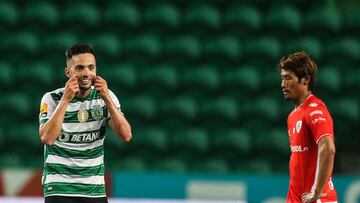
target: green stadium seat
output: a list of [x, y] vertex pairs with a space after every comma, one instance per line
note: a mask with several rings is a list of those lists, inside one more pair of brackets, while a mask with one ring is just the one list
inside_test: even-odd
[[18, 9], [15, 4], [8, 2], [10, 1], [1, 1], [0, 6], [0, 24], [3, 25], [11, 26], [17, 24], [19, 19], [19, 13]]
[[351, 31], [349, 32], [358, 31], [360, 28], [360, 24], [359, 20], [357, 20], [360, 15], [360, 12], [358, 7], [354, 7], [344, 11], [344, 24], [346, 28], [346, 30]]
[[4, 62], [0, 62], [0, 83], [2, 87], [7, 87], [14, 83], [14, 78], [15, 72], [13, 70], [13, 66], [12, 68], [11, 64]]
[[3, 44], [3, 49], [7, 50], [8, 51], [12, 51], [16, 53], [14, 54], [20, 53], [18, 52], [23, 53], [26, 55], [35, 55], [38, 53], [40, 46], [39, 36], [32, 32], [28, 32], [24, 31], [22, 32], [14, 33], [7, 37]]
[[124, 91], [129, 91], [133, 89], [137, 86], [138, 80], [138, 76], [136, 68], [131, 64], [121, 63], [119, 64], [114, 64], [108, 67], [100, 67], [98, 70], [99, 75], [104, 77], [105, 80], [108, 80], [108, 84], [114, 86], [110, 86], [116, 89], [120, 89]]
[[0, 127], [0, 146], [3, 150], [3, 146], [5, 146], [5, 143], [6, 135], [2, 127]]
[[287, 5], [281, 5], [283, 6], [278, 6], [272, 7], [269, 11], [267, 15], [267, 27], [270, 29], [276, 30], [280, 32], [290, 32], [288, 31], [296, 32], [300, 30], [301, 28], [301, 15], [300, 13], [295, 7]]
[[273, 98], [269, 97], [260, 97], [255, 100], [246, 102], [243, 106], [243, 110], [245, 114], [250, 116], [260, 118], [265, 120], [262, 121], [278, 121], [279, 118], [281, 114], [281, 108], [279, 105], [277, 100]]
[[287, 130], [284, 126], [284, 128], [280, 128], [264, 129], [260, 130], [260, 133], [257, 134], [255, 139], [256, 145], [257, 148], [261, 150], [264, 149], [270, 149], [273, 153], [284, 154], [282, 155], [288, 154], [290, 153], [289, 142], [288, 137]]
[[[270, 93], [277, 92], [281, 93], [281, 80], [280, 73], [276, 68], [275, 62], [273, 65], [269, 67], [265, 67], [261, 69], [259, 66], [258, 69], [259, 70], [264, 72], [262, 82], [264, 89], [270, 90], [269, 94]], [[276, 63], [277, 63], [281, 60], [279, 59]]]
[[145, 34], [143, 35], [136, 36], [134, 37], [130, 37], [124, 41], [124, 49], [125, 55], [132, 55], [146, 57], [150, 57], [154, 58], [158, 57], [161, 52], [161, 47], [160, 42], [156, 35], [149, 34]]
[[[80, 25], [80, 27], [85, 26], [96, 27], [100, 22], [100, 16], [99, 11], [98, 11], [96, 6], [91, 4], [91, 2], [72, 2], [67, 5], [67, 6], [64, 11], [64, 14], [63, 18], [67, 26], [68, 25], [73, 25], [77, 27], [77, 29]], [[81, 32], [83, 30], [77, 30]]]
[[138, 71], [141, 73], [140, 78], [142, 85], [143, 86], [147, 87], [149, 89], [153, 87], [156, 89], [160, 90], [167, 89], [173, 89], [177, 87], [179, 78], [178, 77], [177, 68], [169, 64], [158, 64], [151, 67], [147, 66], [143, 67], [141, 71]]
[[58, 58], [62, 56], [64, 56], [64, 58], [61, 58], [61, 61], [64, 61], [65, 55], [65, 51], [74, 44], [79, 42], [78, 39], [78, 38], [75, 33], [69, 32], [59, 32], [49, 36], [44, 39], [42, 48], [47, 51], [44, 54], [48, 53], [48, 50], [52, 50], [52, 52], [56, 53], [56, 57]]
[[187, 172], [188, 169], [187, 166], [186, 162], [183, 161], [179, 159], [173, 158], [164, 158], [166, 159], [162, 159], [154, 163], [153, 169], [156, 171], [165, 172], [178, 173], [182, 173]]
[[136, 136], [133, 137], [132, 142], [132, 147], [135, 149], [141, 148], [146, 150], [147, 149], [153, 151], [162, 152], [166, 151], [169, 145], [168, 142], [168, 136], [166, 132], [161, 128], [151, 127], [142, 127], [142, 128], [136, 131]]
[[241, 163], [240, 167], [239, 165], [237, 171], [244, 173], [261, 174], [269, 174], [272, 172], [271, 163], [270, 161], [259, 158], [249, 160], [246, 164], [242, 163]]
[[204, 129], [200, 128], [184, 128], [176, 131], [171, 137], [170, 143], [172, 149], [179, 153], [183, 151], [193, 155], [194, 156], [202, 153], [206, 153], [209, 149], [209, 138], [207, 133]]
[[139, 95], [131, 98], [124, 98], [123, 103], [124, 109], [124, 113], [130, 115], [134, 117], [137, 117], [141, 119], [154, 119], [157, 112], [157, 107], [153, 97], [152, 99], [152, 97], [145, 95]]
[[[21, 142], [23, 143], [23, 147], [26, 148], [34, 150], [41, 151], [42, 147], [42, 145], [39, 134], [39, 128], [38, 123], [26, 123], [22, 125], [20, 129], [17, 124], [12, 125], [8, 127], [8, 139], [12, 141], [11, 142], [15, 143], [19, 143]], [[36, 150], [39, 149], [41, 150]]]
[[183, 95], [181, 96], [177, 96], [162, 100], [161, 109], [160, 111], [164, 118], [166, 120], [174, 118], [177, 119], [183, 118], [187, 120], [193, 120], [197, 118], [198, 114], [198, 105], [194, 98], [190, 96]]
[[255, 92], [259, 89], [261, 84], [259, 71], [256, 67], [249, 65], [243, 65], [245, 66], [237, 67], [237, 68], [226, 71], [223, 74], [223, 84], [226, 89], [232, 88], [236, 91], [242, 92], [239, 94], [243, 94], [243, 92], [252, 93], [250, 92]]
[[342, 90], [342, 77], [341, 73], [338, 68], [334, 67], [335, 66], [327, 65], [329, 66], [324, 66], [320, 67], [320, 71], [318, 72], [318, 76], [317, 80], [316, 85], [318, 88], [319, 86], [320, 92], [326, 91], [332, 94], [339, 92]]
[[98, 34], [91, 40], [90, 41], [94, 47], [95, 51], [96, 51], [96, 55], [104, 56], [112, 58], [120, 57], [119, 56], [121, 52], [121, 44], [116, 34], [109, 33], [105, 33], [103, 34]]
[[320, 60], [322, 57], [322, 53], [323, 51], [321, 43], [318, 38], [309, 37], [305, 37], [303, 38], [295, 39], [291, 41], [285, 45], [285, 49], [288, 54], [300, 51], [304, 51], [307, 53], [316, 61]]
[[203, 172], [207, 173], [216, 174], [224, 174], [229, 173], [230, 170], [228, 164], [225, 160], [219, 159], [210, 159], [206, 160], [200, 160], [202, 161], [197, 160], [195, 161], [193, 169], [194, 172], [199, 172], [203, 173]]
[[[353, 95], [353, 91], [357, 91], [360, 87], [360, 70], [358, 69], [351, 68], [350, 71], [344, 72], [347, 74], [344, 77], [344, 89], [345, 89], [350, 92], [351, 92], [350, 95]], [[356, 96], [355, 94], [354, 96]]]
[[201, 91], [208, 90], [213, 91], [218, 89], [220, 84], [220, 77], [215, 67], [208, 65], [203, 65], [198, 67], [194, 67], [192, 68], [193, 69], [185, 70], [183, 76], [183, 80], [184, 86], [189, 88], [191, 89], [195, 89], [197, 88], [203, 90]]
[[280, 58], [281, 48], [282, 48], [280, 43], [279, 40], [274, 37], [270, 36], [262, 36], [264, 37], [254, 38], [253, 39], [248, 41], [245, 46], [244, 51], [245, 58], [250, 57], [256, 58], [258, 60], [262, 58], [264, 58], [267, 60], [271, 60], [272, 62], [279, 59]]
[[129, 1], [125, 2], [117, 2], [113, 4], [109, 4], [105, 10], [104, 13], [104, 22], [109, 25], [113, 25], [112, 29], [113, 28], [116, 29], [117, 27], [121, 28], [120, 30], [121, 32], [124, 27], [127, 28], [136, 28], [139, 24], [140, 19], [141, 17], [137, 7]]
[[55, 69], [49, 64], [45, 62], [34, 62], [36, 63], [31, 63], [24, 65], [20, 66], [17, 68], [17, 72], [16, 74], [18, 78], [22, 78], [25, 81], [34, 82], [38, 85], [42, 85], [47, 86], [52, 85], [56, 76]]
[[219, 12], [216, 7], [212, 6], [208, 4], [200, 4], [196, 5], [192, 5], [185, 11], [183, 19], [184, 19], [184, 24], [187, 26], [199, 29], [200, 30], [206, 28], [204, 29], [209, 29], [214, 30], [220, 27], [221, 23], [221, 17]]
[[237, 102], [234, 100], [228, 97], [225, 97], [221, 98], [216, 98], [209, 101], [207, 101], [202, 105], [201, 112], [204, 122], [205, 122], [209, 121], [207, 120], [213, 118], [219, 122], [220, 121], [218, 120], [227, 122], [231, 121], [235, 121], [237, 120], [239, 111]]
[[335, 118], [343, 120], [353, 124], [357, 124], [357, 122], [360, 116], [359, 102], [356, 98], [348, 97], [343, 97], [338, 99], [334, 102], [329, 102], [329, 108], [331, 108]]
[[174, 5], [166, 3], [161, 3], [163, 4], [158, 4], [152, 5], [146, 8], [145, 11], [144, 16], [144, 20], [146, 24], [152, 26], [152, 29], [154, 28], [153, 26], [157, 26], [161, 27], [174, 29], [175, 28], [180, 24], [180, 15], [178, 9]]
[[187, 35], [189, 36], [177, 36], [171, 37], [167, 40], [165, 40], [164, 47], [164, 57], [165, 59], [168, 55], [176, 57], [180, 57], [197, 58], [200, 56], [201, 52], [201, 47], [198, 39], [191, 35]]
[[360, 57], [360, 43], [358, 39], [354, 38], [344, 38], [340, 40], [335, 40], [329, 44], [326, 48], [326, 53], [328, 58], [334, 59], [334, 58], [343, 60], [345, 59], [356, 62]]
[[223, 36], [225, 37], [220, 37], [212, 38], [208, 39], [206, 43], [205, 42], [204, 52], [203, 54], [208, 58], [210, 59], [215, 58], [221, 58], [221, 60], [225, 59], [229, 60], [234, 61], [238, 60], [240, 58], [241, 48], [239, 41], [236, 37], [228, 36]]
[[236, 157], [240, 156], [244, 154], [249, 154], [250, 151], [252, 147], [251, 139], [250, 135], [246, 130], [242, 129], [224, 129], [226, 130], [221, 130], [217, 132], [212, 133], [212, 137], [213, 143], [212, 149], [213, 149], [219, 152], [220, 154], [225, 151], [229, 151]]
[[39, 2], [33, 2], [28, 5], [25, 9], [24, 14], [24, 18], [26, 22], [31, 24], [32, 26], [35, 24], [43, 26], [53, 26], [57, 24], [59, 19], [59, 14], [57, 9], [54, 5], [49, 2], [43, 1]]
[[247, 32], [251, 32], [260, 30], [262, 26], [262, 19], [260, 11], [255, 7], [250, 6], [238, 5], [231, 5], [227, 10], [225, 14], [224, 15], [224, 24], [232, 30], [239, 30], [246, 33]]
[[113, 161], [109, 162], [108, 166], [111, 168], [116, 170], [117, 171], [125, 171], [138, 172], [142, 172], [147, 170], [146, 163], [143, 159], [144, 158], [134, 157], [129, 157], [127, 158], [122, 159], [119, 161]]
[[15, 91], [10, 94], [6, 95], [5, 94], [2, 102], [3, 102], [2, 106], [6, 108], [3, 108], [4, 114], [6, 111], [6, 113], [15, 117], [24, 117], [29, 116], [29, 112], [30, 114], [32, 107], [33, 109], [32, 104], [29, 99], [25, 94], [25, 93], [19, 91]]
[[[10, 168], [19, 168], [24, 167], [23, 161], [20, 155], [15, 155], [15, 157], [13, 152], [9, 152], [7, 153], [2, 153], [0, 156], [0, 167], [1, 169]], [[9, 147], [8, 149], [10, 149]]]
[[131, 143], [124, 143], [118, 135], [111, 129], [107, 129], [106, 134], [105, 143], [104, 141], [106, 147], [104, 149], [106, 155], [110, 157], [110, 159], [115, 158], [119, 158], [118, 155], [119, 154], [124, 154], [128, 153]]
[[338, 32], [341, 30], [342, 24], [342, 19], [340, 14], [339, 11], [334, 8], [327, 8], [323, 7], [325, 8], [320, 8], [316, 10], [310, 10], [307, 16], [306, 17], [306, 27], [311, 31], [316, 33], [317, 32], [321, 34], [324, 34], [325, 37], [328, 32]]

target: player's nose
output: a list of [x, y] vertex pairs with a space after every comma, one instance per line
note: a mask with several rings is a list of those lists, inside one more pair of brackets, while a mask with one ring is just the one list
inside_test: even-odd
[[90, 72], [89, 69], [85, 68], [84, 68], [82, 72], [83, 77], [86, 76], [84, 77], [89, 77], [90, 76]]

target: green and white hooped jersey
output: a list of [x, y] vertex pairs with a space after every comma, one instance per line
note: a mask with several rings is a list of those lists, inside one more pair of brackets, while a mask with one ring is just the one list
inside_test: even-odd
[[[80, 99], [74, 98], [67, 107], [62, 126], [61, 134], [56, 140], [52, 146], [44, 145], [44, 168], [42, 182], [45, 197], [54, 195], [67, 196], [90, 197], [105, 197], [104, 166], [104, 151], [103, 146], [105, 135], [107, 122], [110, 118], [108, 110], [99, 93], [92, 88], [90, 93], [87, 97]], [[64, 92], [64, 87], [47, 93], [42, 97], [39, 119], [40, 125], [44, 124], [52, 115]], [[120, 110], [120, 104], [113, 92], [109, 90], [110, 96], [116, 107]]]

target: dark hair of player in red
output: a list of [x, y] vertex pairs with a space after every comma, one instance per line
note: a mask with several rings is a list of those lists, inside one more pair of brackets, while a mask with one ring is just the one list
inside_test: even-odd
[[299, 83], [301, 80], [301, 78], [308, 77], [310, 78], [308, 88], [311, 92], [314, 92], [314, 87], [316, 79], [317, 69], [318, 71], [316, 63], [310, 58], [310, 57], [306, 52], [302, 51], [294, 53], [282, 58], [277, 66], [277, 68], [280, 72], [281, 70], [292, 71], [298, 77]]

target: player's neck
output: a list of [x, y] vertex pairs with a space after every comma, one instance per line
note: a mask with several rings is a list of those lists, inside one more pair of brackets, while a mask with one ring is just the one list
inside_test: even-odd
[[86, 90], [82, 89], [80, 89], [80, 90], [76, 95], [76, 97], [80, 98], [84, 98], [88, 96], [90, 94], [91, 90], [91, 88], [90, 88]]
[[302, 104], [303, 104], [306, 99], [311, 95], [312, 95], [312, 92], [311, 91], [307, 91], [306, 93], [301, 95], [298, 100], [294, 102], [296, 106], [296, 108], [300, 106]]

